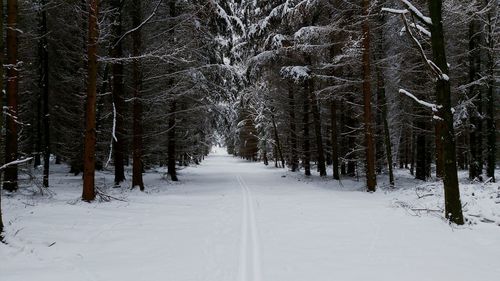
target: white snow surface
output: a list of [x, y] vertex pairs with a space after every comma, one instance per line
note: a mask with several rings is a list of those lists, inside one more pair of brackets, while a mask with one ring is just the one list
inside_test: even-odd
[[[306, 178], [297, 174], [228, 156], [219, 148], [199, 166], [179, 170], [180, 183], [169, 183], [161, 169], [145, 174], [147, 193], [125, 188], [104, 188], [105, 183], [112, 183], [112, 172], [98, 173], [97, 182], [109, 195], [126, 200], [87, 204], [78, 200], [81, 190], [81, 177], [65, 174], [66, 166], [53, 166], [53, 196], [3, 195], [4, 218], [7, 223], [6, 244], [0, 244], [0, 281], [50, 280], [129, 281], [147, 280], [190, 281], [329, 281], [333, 280], [410, 281], [435, 280], [494, 281], [500, 276], [500, 212], [497, 185], [491, 184], [462, 185], [466, 216], [473, 222], [464, 227], [449, 226], [438, 209], [442, 207], [442, 193], [439, 181], [423, 183], [403, 176], [407, 171], [398, 170], [398, 185], [405, 186], [393, 191], [383, 187], [375, 193], [364, 193], [362, 182], [346, 179], [341, 182], [316, 177]], [[379, 185], [386, 185], [381, 178]]]

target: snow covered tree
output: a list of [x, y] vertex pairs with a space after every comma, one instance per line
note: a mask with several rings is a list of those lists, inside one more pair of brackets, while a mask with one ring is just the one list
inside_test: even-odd
[[[418, 99], [406, 90], [400, 90], [401, 93], [406, 95], [421, 104], [430, 108], [436, 115], [435, 119], [439, 122], [440, 129], [437, 132], [437, 136], [443, 144], [442, 152], [443, 162], [443, 179], [445, 194], [445, 216], [452, 222], [460, 225], [464, 224], [457, 173], [454, 121], [451, 102], [451, 90], [449, 72], [449, 67], [447, 61], [445, 45], [442, 11], [442, 1], [438, 1], [428, 0], [428, 6], [430, 17], [426, 17], [423, 13], [407, 0], [401, 0], [406, 9], [400, 10], [386, 9], [386, 11], [401, 15], [405, 28], [412, 40], [418, 47], [424, 62], [435, 79], [436, 104], [432, 104], [424, 102]], [[412, 32], [412, 28], [423, 30], [430, 29], [431, 48], [433, 55], [433, 60], [428, 59], [419, 41], [415, 37]], [[410, 24], [406, 17], [408, 13], [416, 18], [418, 23]]]

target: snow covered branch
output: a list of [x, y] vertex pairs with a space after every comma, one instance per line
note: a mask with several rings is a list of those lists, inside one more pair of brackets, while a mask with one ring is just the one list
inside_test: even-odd
[[409, 97], [421, 105], [425, 106], [425, 107], [429, 108], [434, 112], [438, 112], [439, 109], [443, 107], [441, 105], [437, 105], [429, 102], [424, 101], [419, 99], [414, 95], [407, 91], [403, 89], [400, 89], [398, 93], [403, 94]]
[[19, 159], [5, 164], [1, 166], [0, 167], [0, 171], [5, 169], [9, 167], [10, 166], [22, 164], [27, 162], [33, 159], [33, 157], [29, 157], [24, 159]]
[[413, 33], [411, 27], [411, 25], [408, 21], [405, 14], [401, 14], [401, 17], [403, 21], [405, 30], [406, 30], [408, 35], [419, 51], [420, 54], [425, 63], [425, 64], [434, 75], [437, 79], [443, 80], [445, 81], [449, 81], [449, 76], [442, 71], [433, 61], [428, 58], [420, 42]]
[[407, 8], [411, 14], [424, 24], [428, 26], [432, 26], [432, 21], [430, 17], [424, 16], [424, 14], [417, 9], [412, 3], [407, 0], [400, 0]]

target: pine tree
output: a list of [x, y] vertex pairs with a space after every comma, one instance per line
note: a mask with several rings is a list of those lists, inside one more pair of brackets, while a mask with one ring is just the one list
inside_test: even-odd
[[[139, 28], [132, 33], [133, 45], [133, 52], [134, 59], [132, 63], [134, 100], [133, 105], [133, 165], [132, 188], [138, 186], [142, 192], [144, 190], [144, 186], [142, 172], [143, 174], [143, 162], [142, 158], [143, 150], [143, 131], [142, 127], [143, 103], [141, 92], [142, 88], [142, 78], [140, 61], [138, 58], [141, 53], [142, 34], [140, 28]], [[141, 23], [142, 13], [141, 0], [134, 0], [132, 8], [132, 22], [134, 27], [138, 27]]]
[[[4, 65], [4, 39], [3, 41], [4, 27], [3, 21], [4, 17], [4, 8], [3, 1], [0, 1], [0, 65]], [[0, 241], [3, 241], [3, 237], [4, 227], [2, 209], [2, 194], [0, 190]], [[4, 72], [3, 67], [0, 67], [0, 108], [3, 108], [3, 88], [4, 84], [3, 82]], [[3, 127], [4, 123], [3, 112], [2, 110], [2, 116], [0, 116], [0, 148], [1, 150], [4, 142], [3, 135]], [[0, 180], [1, 176], [2, 171], [0, 171]]]
[[438, 136], [443, 142], [443, 160], [444, 164], [443, 177], [445, 195], [445, 215], [450, 221], [460, 225], [464, 224], [457, 172], [455, 137], [453, 121], [453, 114], [451, 108], [451, 90], [450, 86], [448, 65], [446, 57], [444, 34], [442, 19], [442, 0], [429, 0], [428, 3], [431, 22], [430, 26], [431, 34], [431, 43], [435, 65], [438, 76], [436, 80], [436, 101], [440, 106], [438, 110], [438, 115], [441, 119], [443, 128]]
[[97, 61], [98, 39], [98, 23], [97, 25], [99, 1], [97, 0], [91, 0], [89, 4], [88, 47], [88, 62], [87, 85], [86, 116], [85, 145], [84, 154], [84, 167], [82, 200], [89, 202], [93, 201], [96, 195], [95, 190], [95, 167], [96, 127], [96, 106], [97, 76], [98, 68]]
[[376, 187], [375, 160], [375, 149], [373, 140], [374, 136], [373, 129], [373, 121], [371, 99], [372, 101], [371, 78], [371, 40], [370, 25], [368, 15], [369, 17], [370, 0], [363, 0], [362, 6], [363, 10], [363, 14], [365, 18], [362, 25], [363, 33], [363, 97], [364, 111], [363, 115], [365, 135], [365, 161], [367, 190], [371, 192], [375, 191]]
[[[18, 81], [19, 77], [18, 64], [17, 20], [18, 12], [18, 4], [17, 0], [7, 0], [7, 38], [6, 42], [7, 46], [7, 62], [8, 66], [7, 71], [7, 87], [6, 91], [7, 99], [7, 107], [6, 111], [7, 115], [6, 122], [5, 163], [9, 163], [17, 160], [18, 154], [18, 120], [17, 120], [19, 111], [18, 102]], [[5, 169], [4, 176], [3, 188], [9, 191], [16, 191], [18, 187], [18, 169], [17, 165], [10, 165]]]

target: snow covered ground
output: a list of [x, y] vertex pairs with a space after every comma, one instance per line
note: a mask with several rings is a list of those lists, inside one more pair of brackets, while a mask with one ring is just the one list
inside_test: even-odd
[[307, 179], [300, 175], [231, 157], [219, 151], [206, 159], [201, 166], [180, 170], [181, 183], [168, 182], [161, 171], [146, 174], [147, 193], [104, 187], [112, 183], [112, 173], [99, 173], [97, 183], [109, 194], [122, 200], [90, 204], [79, 202], [81, 178], [66, 174], [64, 166], [54, 166], [52, 196], [11, 195], [3, 197], [4, 218], [7, 223], [7, 245], [0, 244], [0, 281], [50, 280], [133, 281], [149, 280], [186, 281], [255, 281], [406, 280], [444, 280], [491, 281], [500, 279], [500, 208], [497, 184], [462, 185], [466, 216], [472, 222], [464, 227], [449, 226], [442, 218], [442, 192], [438, 182], [423, 183], [407, 177], [397, 183], [403, 186], [395, 191], [382, 189], [373, 194], [362, 192], [363, 183], [350, 180], [339, 182], [315, 177]]

